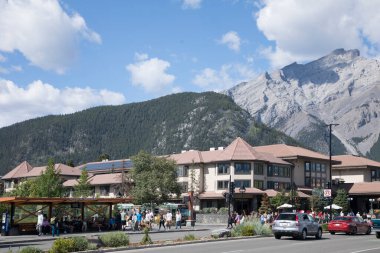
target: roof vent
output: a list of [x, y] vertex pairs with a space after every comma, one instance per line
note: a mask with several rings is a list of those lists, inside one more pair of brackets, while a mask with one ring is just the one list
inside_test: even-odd
[[215, 151], [217, 149], [215, 147], [211, 147], [210, 150], [211, 151]]
[[218, 150], [224, 150], [224, 147], [218, 147]]

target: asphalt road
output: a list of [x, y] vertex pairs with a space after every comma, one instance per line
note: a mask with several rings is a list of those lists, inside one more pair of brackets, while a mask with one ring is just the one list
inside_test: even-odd
[[135, 250], [120, 251], [118, 252], [131, 253], [147, 253], [151, 252], [158, 253], [178, 252], [185, 253], [203, 252], [212, 253], [252, 253], [256, 252], [265, 253], [272, 253], [276, 252], [285, 253], [327, 253], [331, 252], [336, 253], [380, 253], [380, 240], [375, 238], [374, 234], [368, 235], [358, 235], [354, 236], [344, 235], [336, 235], [324, 234], [322, 240], [317, 240], [313, 238], [309, 238], [305, 241], [288, 238], [285, 237], [280, 240], [277, 240], [273, 237], [223, 241], [204, 243], [183, 245], [155, 248], [150, 248]]

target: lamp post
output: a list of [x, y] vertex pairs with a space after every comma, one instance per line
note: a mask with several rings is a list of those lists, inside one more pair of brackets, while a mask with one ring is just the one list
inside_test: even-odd
[[239, 191], [241, 194], [241, 212], [243, 215], [243, 193], [245, 193], [246, 189], [244, 185], [241, 185], [240, 189], [239, 187]]
[[373, 212], [373, 202], [376, 200], [372, 198], [369, 199], [370, 205], [370, 213], [372, 216]]
[[333, 126], [337, 126], [340, 124], [335, 124], [329, 123], [331, 124], [325, 125], [329, 127], [329, 179], [330, 183], [329, 184], [331, 192], [330, 208], [329, 213], [330, 214], [329, 217], [331, 222], [332, 218], [332, 182], [332, 128]]

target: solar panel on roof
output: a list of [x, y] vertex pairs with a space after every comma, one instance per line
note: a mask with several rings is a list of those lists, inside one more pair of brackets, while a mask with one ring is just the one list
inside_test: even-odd
[[132, 168], [133, 164], [131, 160], [124, 160], [120, 161], [107, 161], [105, 162], [88, 164], [85, 166], [87, 171], [92, 170], [107, 170], [123, 168]]

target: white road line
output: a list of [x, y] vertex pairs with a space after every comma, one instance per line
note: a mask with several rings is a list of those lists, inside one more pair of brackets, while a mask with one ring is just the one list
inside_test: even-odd
[[357, 251], [349, 252], [352, 253], [357, 253], [369, 251], [380, 249], [380, 247], [376, 248], [374, 248], [366, 249]]
[[233, 253], [244, 252], [244, 250], [234, 250], [236, 251], [232, 251], [220, 252], [223, 253]]

